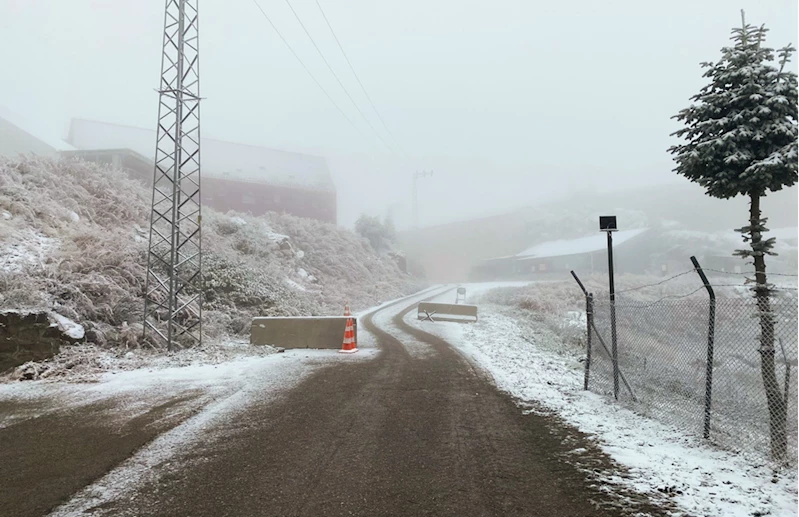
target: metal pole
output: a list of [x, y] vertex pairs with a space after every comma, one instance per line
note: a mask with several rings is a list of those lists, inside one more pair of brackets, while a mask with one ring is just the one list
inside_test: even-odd
[[[179, 286], [178, 250], [180, 238], [181, 200], [180, 194], [181, 184], [181, 179], [182, 150], [180, 145], [176, 144], [175, 149], [175, 157], [171, 172], [173, 204], [171, 210], [171, 219], [172, 223], [170, 243], [169, 282], [169, 323], [167, 333], [167, 348], [170, 352], [174, 350], [175, 330], [173, 324], [179, 304], [177, 297]], [[183, 92], [184, 75], [185, 0], [179, 0], [178, 6], [177, 57], [177, 70], [175, 84], [175, 93], [176, 97], [174, 134], [176, 135], [176, 142], [182, 141], [182, 130], [184, 99]]]
[[[154, 165], [153, 187], [145, 291], [144, 338], [150, 330], [172, 350], [178, 344], [202, 344], [202, 271], [200, 175], [199, 66], [199, 32], [197, 0], [166, 0], [161, 79], [159, 87], [159, 104]], [[167, 329], [160, 324], [166, 318]]]
[[614, 384], [614, 398], [618, 400], [619, 384], [618, 350], [617, 341], [616, 316], [615, 297], [614, 267], [613, 266], [613, 253], [612, 232], [607, 230], [608, 256], [609, 280], [610, 302], [611, 328], [613, 376]]
[[418, 189], [417, 185], [419, 174], [417, 170], [414, 175], [413, 188], [413, 227], [418, 229]]
[[587, 298], [589, 294], [582, 282], [577, 275], [572, 269], [570, 272], [573, 277], [576, 281], [581, 289]]
[[586, 358], [584, 378], [584, 390], [588, 390], [591, 355], [592, 345], [591, 347], [592, 339], [593, 311], [593, 294], [588, 292], [581, 280], [573, 270], [569, 271], [585, 295], [586, 297], [586, 309], [587, 325], [586, 329], [587, 333], [587, 343]]
[[586, 298], [587, 336], [587, 341], [586, 356], [584, 378], [584, 390], [589, 390], [589, 380], [591, 359], [592, 347], [592, 335], [593, 313], [593, 294], [589, 293]]
[[[597, 329], [594, 321], [592, 319], [592, 328], [602, 348], [606, 353], [608, 357], [612, 357], [612, 353], [608, 348], [601, 334]], [[627, 389], [633, 401], [637, 402], [638, 400], [633, 391], [629, 383], [624, 375], [622, 370], [619, 368], [619, 377], [621, 381]]]
[[699, 263], [695, 256], [689, 257], [709, 294], [709, 312], [706, 369], [705, 392], [704, 417], [703, 438], [708, 439], [710, 435], [713, 367], [716, 300], [715, 293]]
[[413, 222], [414, 228], [418, 228], [419, 219], [418, 212], [418, 185], [417, 185], [419, 177], [432, 176], [433, 174], [433, 170], [427, 171], [417, 171], [414, 173], [413, 196]]

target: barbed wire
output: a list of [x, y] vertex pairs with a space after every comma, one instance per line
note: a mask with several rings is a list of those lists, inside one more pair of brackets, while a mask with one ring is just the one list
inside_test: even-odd
[[[656, 305], [666, 300], [674, 300], [679, 299], [686, 298], [700, 291], [705, 289], [704, 284], [693, 291], [689, 293], [681, 295], [673, 295], [665, 296], [655, 301], [640, 305], [630, 304], [632, 305], [624, 304], [619, 304], [618, 301], [614, 302], [616, 307], [631, 308], [639, 309], [648, 308]], [[607, 301], [608, 305], [611, 303]]]
[[[615, 306], [618, 307], [640, 309], [652, 307], [666, 300], [677, 300], [689, 297], [706, 288], [707, 286], [703, 285], [686, 294], [665, 296], [655, 301], [642, 304], [633, 304], [614, 302]], [[774, 286], [769, 288], [769, 291], [797, 291], [799, 289], [794, 287], [778, 287]], [[750, 290], [750, 287], [742, 284], [724, 284], [720, 285], [712, 285], [713, 288], [728, 287], [745, 287]], [[595, 303], [606, 305], [610, 305], [610, 300], [600, 300]], [[722, 300], [727, 300], [727, 298], [722, 298]]]
[[[693, 269], [682, 272], [660, 281], [652, 284], [648, 284], [634, 287], [616, 291], [616, 294], [621, 294], [642, 289], [659, 286], [682, 276], [700, 271], [708, 272], [708, 271], [728, 274], [741, 275], [749, 275], [758, 273], [758, 271], [750, 272], [727, 272], [720, 270], [709, 268], [703, 268], [697, 269]], [[793, 274], [771, 272], [765, 274], [773, 276], [794, 277], [799, 277], [799, 275]], [[727, 287], [730, 285], [716, 285], [711, 283], [711, 287]], [[790, 288], [781, 288], [784, 289], [792, 289]]]
[[654, 287], [665, 283], [677, 278], [691, 273], [695, 273], [696, 269], [692, 269], [675, 275], [669, 278], [663, 280], [659, 282], [652, 284], [644, 285], [627, 289], [616, 291], [616, 294], [620, 294], [628, 292], [642, 289], [650, 287]]
[[[711, 284], [711, 287], [746, 287], [747, 289], [751, 289], [758, 284], [723, 284], [719, 285]], [[786, 287], [771, 285], [768, 290], [795, 290], [798, 288], [792, 287]]]
[[770, 276], [799, 277], [799, 275], [795, 274], [769, 272], [766, 272], [757, 270], [744, 272], [733, 272], [708, 268], [701, 268], [701, 270], [706, 272], [709, 271], [715, 272], [732, 275], [747, 275], [760, 273], [764, 273]]

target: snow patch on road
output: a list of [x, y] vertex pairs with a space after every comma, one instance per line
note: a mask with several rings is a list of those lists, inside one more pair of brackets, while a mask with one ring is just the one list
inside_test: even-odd
[[[405, 332], [393, 323], [393, 319], [399, 311], [394, 311], [386, 310], [376, 315], [373, 321], [375, 325], [400, 341], [405, 349], [412, 358], [417, 359], [423, 359], [435, 356], [437, 353], [433, 346], [427, 343], [417, 340]], [[415, 318], [415, 310], [413, 313]]]
[[161, 390], [169, 391], [180, 385], [182, 392], [190, 387], [204, 390], [213, 395], [213, 400], [195, 415], [157, 438], [103, 477], [74, 495], [70, 500], [54, 510], [50, 515], [56, 517], [72, 517], [92, 514], [95, 509], [113, 501], [123, 501], [135, 496], [138, 488], [149, 482], [157, 483], [161, 475], [187, 468], [188, 457], [200, 446], [206, 447], [215, 440], [223, 439], [219, 432], [220, 424], [241, 414], [254, 402], [262, 403], [278, 399], [286, 391], [294, 388], [307, 376], [320, 368], [343, 362], [370, 360], [377, 351], [361, 351], [353, 355], [342, 355], [333, 350], [290, 350], [283, 353], [261, 358], [250, 358], [219, 364], [157, 370], [141, 370], [106, 374], [95, 388], [104, 393], [124, 394], [132, 392], [151, 393]]
[[478, 323], [468, 324], [417, 321], [409, 317], [405, 320], [447, 340], [492, 374], [498, 387], [516, 397], [556, 413], [568, 423], [595, 437], [600, 448], [628, 469], [629, 475], [605, 477], [607, 483], [622, 483], [658, 501], [667, 498], [688, 514], [712, 517], [740, 517], [758, 515], [788, 516], [797, 515], [797, 485], [796, 472], [776, 474], [766, 466], [750, 464], [739, 456], [719, 450], [669, 427], [636, 414], [596, 394], [582, 390], [583, 376], [582, 352], [565, 344], [547, 329], [519, 325], [518, 314], [501, 313], [498, 308], [481, 306], [481, 318]]
[[[434, 356], [438, 353], [432, 345], [415, 339], [407, 333], [394, 324], [393, 318], [407, 308], [409, 304], [414, 304], [432, 297], [436, 299], [454, 294], [454, 287], [442, 286], [435, 287], [417, 294], [406, 299], [407, 303], [399, 304], [394, 308], [378, 312], [373, 319], [374, 324], [400, 341], [410, 356], [415, 359], [423, 359]], [[415, 308], [407, 314], [404, 319], [406, 322], [411, 317], [415, 319], [417, 315]]]

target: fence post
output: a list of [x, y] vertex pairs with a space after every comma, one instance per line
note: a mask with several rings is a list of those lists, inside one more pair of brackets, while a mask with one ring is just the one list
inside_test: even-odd
[[585, 367], [584, 380], [584, 390], [589, 390], [589, 382], [590, 368], [592, 349], [592, 336], [593, 314], [593, 294], [589, 293], [586, 298], [587, 338], [587, 343]]
[[584, 380], [584, 390], [588, 390], [591, 355], [592, 327], [593, 319], [593, 294], [589, 293], [575, 272], [571, 269], [570, 273], [578, 284], [586, 297], [586, 306], [587, 328], [586, 326], [587, 346], [585, 367]]
[[589, 294], [586, 289], [585, 287], [577, 275], [572, 269], [570, 272], [573, 277], [585, 295], [586, 296], [590, 295]]
[[695, 256], [690, 257], [696, 271], [708, 292], [709, 296], [708, 338], [707, 345], [706, 373], [705, 388], [705, 396], [703, 438], [708, 439], [710, 435], [712, 387], [715, 323], [716, 299], [714, 291], [699, 263]]
[[614, 390], [614, 398], [618, 401], [619, 383], [619, 373], [616, 312], [613, 257], [612, 231], [607, 231], [608, 257], [609, 285], [610, 311], [611, 337]]

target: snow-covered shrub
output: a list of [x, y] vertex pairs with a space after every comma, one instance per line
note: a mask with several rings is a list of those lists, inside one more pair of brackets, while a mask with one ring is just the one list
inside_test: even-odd
[[[118, 170], [75, 160], [56, 161], [32, 158], [15, 161], [0, 158], [0, 308], [48, 308], [81, 322], [98, 345], [138, 347], [140, 343], [146, 272], [150, 192]], [[394, 260], [378, 255], [362, 237], [333, 225], [285, 215], [270, 214], [262, 218], [233, 213], [223, 214], [205, 208], [203, 212], [203, 262], [205, 306], [204, 334], [211, 339], [222, 339], [232, 334], [247, 334], [253, 316], [322, 315], [341, 314], [346, 302], [356, 311], [421, 287], [398, 269]]]
[[132, 239], [133, 231], [125, 233], [102, 231], [95, 227], [67, 233], [59, 249], [53, 253], [50, 263], [44, 272], [44, 286], [53, 301], [72, 306], [81, 319], [118, 325], [126, 321], [131, 323], [141, 319], [141, 301], [144, 290], [146, 251], [145, 244]]
[[364, 214], [359, 217], [355, 223], [355, 230], [357, 234], [367, 239], [372, 247], [379, 252], [390, 248], [392, 244], [396, 239], [396, 232], [392, 221], [389, 219], [382, 223], [378, 217]]
[[546, 283], [535, 283], [520, 287], [503, 287], [491, 290], [481, 296], [479, 302], [515, 307], [531, 318], [538, 320], [561, 337], [566, 343], [580, 344], [584, 333], [584, 324], [581, 329], [575, 324], [575, 320], [580, 321], [573, 315], [583, 313], [585, 309], [585, 298], [577, 286], [563, 282], [551, 282]]

